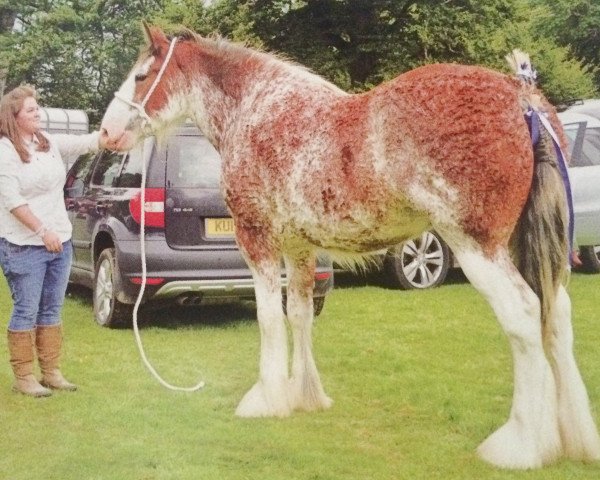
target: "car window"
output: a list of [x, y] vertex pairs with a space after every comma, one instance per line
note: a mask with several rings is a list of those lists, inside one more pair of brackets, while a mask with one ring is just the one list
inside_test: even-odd
[[572, 123], [565, 125], [565, 132], [568, 142], [568, 151], [570, 158], [570, 167], [574, 167], [585, 166], [582, 157], [582, 149], [587, 122], [578, 122], [576, 123]]
[[600, 128], [586, 128], [582, 149], [582, 164], [589, 165], [600, 165]]
[[121, 165], [123, 158], [126, 154], [107, 151], [104, 151], [96, 165], [92, 177], [91, 183], [94, 185], [110, 187], [116, 186], [116, 181]]
[[91, 153], [90, 154], [82, 155], [73, 165], [69, 171], [65, 183], [65, 194], [70, 197], [75, 197], [83, 195], [84, 186], [84, 182], [91, 168], [95, 155]]
[[115, 187], [130, 188], [138, 188], [141, 186], [142, 174], [142, 158], [140, 149], [136, 148], [129, 152], [126, 156], [121, 173], [115, 183]]
[[218, 153], [204, 136], [178, 136], [170, 139], [167, 148], [167, 186], [178, 188], [219, 188], [221, 168], [221, 160]]

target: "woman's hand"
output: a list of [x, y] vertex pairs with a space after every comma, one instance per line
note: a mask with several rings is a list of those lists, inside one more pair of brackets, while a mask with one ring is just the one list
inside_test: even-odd
[[110, 151], [112, 145], [109, 138], [107, 131], [105, 129], [101, 129], [99, 133], [99, 141], [98, 141], [100, 149], [109, 149]]
[[46, 230], [41, 237], [47, 250], [53, 253], [58, 253], [62, 252], [63, 248], [62, 243], [58, 235], [54, 232], [50, 230]]

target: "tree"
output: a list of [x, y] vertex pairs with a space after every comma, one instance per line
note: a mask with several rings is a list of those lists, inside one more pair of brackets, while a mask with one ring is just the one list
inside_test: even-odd
[[543, 35], [555, 38], [558, 44], [568, 49], [571, 56], [577, 58], [588, 71], [594, 76], [596, 88], [600, 91], [600, 3], [596, 0], [532, 0], [533, 4], [537, 6], [539, 13], [536, 19], [536, 29]]
[[[10, 34], [12, 32], [16, 18], [16, 8], [12, 3], [6, 0], [2, 0], [0, 3], [0, 51], [2, 51], [2, 39], [6, 34]], [[0, 97], [4, 93], [7, 71], [8, 73], [8, 66], [4, 59], [0, 57]]]
[[346, 90], [361, 91], [419, 65], [435, 62], [455, 62], [486, 65], [496, 69], [505, 69], [504, 55], [516, 47], [529, 51], [539, 72], [541, 87], [553, 102], [594, 95], [593, 74], [599, 75], [600, 52], [593, 40], [599, 38], [600, 8], [591, 0], [393, 0], [214, 0], [208, 7], [198, 0], [29, 0], [0, 0], [0, 89], [5, 78], [9, 88], [28, 81], [38, 87], [43, 105], [87, 110], [93, 124], [97, 122], [136, 57], [141, 40], [140, 19], [147, 19], [173, 32], [179, 24], [203, 34], [217, 32], [233, 40], [281, 53], [309, 67]]
[[96, 123], [136, 57], [141, 40], [141, 19], [150, 17], [164, 5], [162, 0], [139, 1], [126, 3], [112, 0], [50, 0], [22, 2], [14, 8], [19, 29], [3, 33], [0, 38], [3, 65], [7, 70], [7, 86], [11, 88], [23, 82], [34, 83], [40, 94], [42, 103], [47, 106], [84, 109], [89, 113], [91, 123]]
[[[530, 0], [450, 0], [443, 2], [427, 0], [222, 0], [214, 6], [220, 18], [234, 18], [235, 22], [213, 22], [213, 27], [226, 36], [235, 36], [232, 27], [243, 25], [253, 44], [262, 44], [268, 49], [282, 52], [318, 72], [344, 89], [358, 91], [371, 87], [402, 72], [426, 63], [439, 62], [455, 62], [486, 65], [498, 69], [507, 69], [503, 57], [515, 47], [529, 50], [541, 74], [541, 86], [554, 102], [578, 94], [591, 94], [594, 90], [589, 75], [578, 61], [570, 57], [567, 50], [556, 44], [549, 36], [535, 35]], [[563, 83], [562, 75], [568, 76]]]

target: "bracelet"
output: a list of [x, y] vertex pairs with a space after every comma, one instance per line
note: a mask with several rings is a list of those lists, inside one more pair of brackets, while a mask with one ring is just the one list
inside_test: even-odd
[[35, 235], [42, 239], [45, 235], [47, 233], [48, 229], [45, 225], [42, 224], [35, 232]]

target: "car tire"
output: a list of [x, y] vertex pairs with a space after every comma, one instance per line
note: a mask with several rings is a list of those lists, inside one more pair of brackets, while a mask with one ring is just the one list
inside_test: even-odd
[[117, 294], [121, 289], [121, 277], [118, 263], [117, 262], [114, 248], [107, 248], [101, 252], [96, 262], [93, 293], [93, 301], [94, 317], [97, 324], [101, 326], [113, 328], [126, 326], [131, 320], [132, 306], [118, 301]]
[[580, 248], [579, 256], [582, 263], [582, 270], [583, 270], [589, 273], [600, 273], [600, 246], [584, 246]]
[[436, 287], [444, 282], [451, 264], [451, 255], [449, 247], [436, 233], [427, 231], [420, 236], [402, 243], [389, 251], [384, 261], [384, 265], [387, 272], [390, 283], [395, 286], [404, 289], [422, 289]]
[[[325, 297], [313, 297], [313, 314], [315, 318], [320, 315], [323, 309], [325, 301]], [[282, 303], [284, 315], [287, 315], [287, 297], [284, 295], [282, 298]]]

